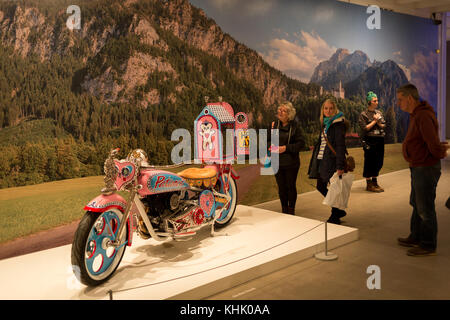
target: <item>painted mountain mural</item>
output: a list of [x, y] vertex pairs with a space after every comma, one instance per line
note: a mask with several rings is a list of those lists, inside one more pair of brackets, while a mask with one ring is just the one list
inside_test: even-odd
[[[391, 143], [403, 140], [406, 135], [407, 127], [409, 118], [407, 113], [401, 111], [395, 102], [396, 96], [396, 88], [404, 84], [408, 83], [408, 79], [402, 69], [392, 60], [388, 60], [384, 62], [368, 68], [360, 75], [355, 79], [349, 82], [344, 85], [345, 91], [348, 96], [360, 96], [364, 97], [368, 91], [372, 91], [376, 92], [379, 98], [379, 106], [387, 116], [389, 130], [387, 132], [386, 142]], [[395, 113], [395, 119], [392, 119], [392, 113]]]
[[[351, 131], [358, 132], [357, 123], [359, 114], [365, 107], [361, 94], [368, 88], [379, 92], [388, 102], [392, 102], [392, 89], [404, 79], [395, 64], [372, 62], [364, 52], [339, 49], [327, 60], [317, 66], [310, 83], [292, 79], [266, 62], [262, 55], [227, 34], [202, 10], [192, 5], [186, 0], [78, 0], [77, 4], [81, 10], [81, 25], [79, 29], [69, 29], [67, 7], [73, 4], [71, 0], [17, 0], [0, 2], [0, 188], [38, 183], [56, 180], [102, 174], [104, 159], [111, 148], [120, 147], [123, 157], [132, 149], [138, 147], [145, 150], [152, 164], [169, 164], [171, 151], [175, 143], [170, 140], [173, 130], [180, 128], [192, 129], [194, 120], [204, 105], [204, 96], [216, 99], [220, 96], [237, 110], [248, 112], [251, 128], [268, 128], [275, 115], [276, 106], [283, 101], [290, 100], [297, 109], [297, 118], [305, 143], [305, 151], [315, 142], [321, 126], [318, 121], [321, 103], [328, 97], [335, 96], [339, 107], [351, 122]], [[402, 137], [403, 129], [394, 131], [391, 142]], [[396, 126], [395, 110], [392, 109], [392, 129]]]
[[316, 67], [310, 81], [312, 83], [318, 83], [326, 90], [331, 90], [339, 87], [339, 82], [344, 84], [355, 79], [363, 72], [372, 65], [368, 56], [363, 51], [356, 51], [350, 54], [348, 50], [340, 48], [334, 53], [329, 60], [323, 61]]
[[283, 100], [302, 101], [318, 94], [319, 86], [291, 79], [265, 62], [258, 53], [224, 33], [215, 22], [186, 0], [163, 1], [157, 0], [81, 0], [76, 2], [81, 10], [81, 28], [69, 29], [67, 8], [73, 3], [68, 0], [19, 0], [17, 1], [0, 1], [0, 187], [23, 185], [61, 179], [102, 174], [103, 162], [108, 150], [119, 146], [125, 155], [130, 149], [139, 147], [147, 151], [151, 164], [170, 164], [170, 155], [174, 142], [170, 141], [171, 134], [176, 127], [192, 130], [194, 120], [204, 105], [204, 96], [216, 99], [221, 96], [237, 110], [247, 112], [253, 128], [266, 127], [274, 116], [276, 105]]
[[364, 52], [358, 50], [350, 54], [348, 50], [344, 49], [338, 49], [329, 60], [321, 62], [315, 69], [310, 82], [319, 84], [323, 89], [353, 100], [358, 100], [364, 103], [365, 97], [368, 91], [373, 91], [378, 95], [380, 108], [385, 114], [388, 121], [386, 143], [392, 143], [403, 140], [406, 134], [408, 119], [407, 114], [399, 110], [395, 103], [396, 93], [396, 88], [409, 82], [404, 72], [397, 63], [391, 60], [380, 62], [376, 61], [372, 62]]

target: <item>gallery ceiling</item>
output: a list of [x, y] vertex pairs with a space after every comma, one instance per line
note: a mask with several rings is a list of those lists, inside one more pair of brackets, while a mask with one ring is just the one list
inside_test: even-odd
[[368, 0], [338, 0], [338, 1], [351, 3], [363, 5], [378, 5], [380, 8], [402, 13], [409, 14], [426, 18], [430, 18], [432, 13], [438, 13], [450, 11], [450, 0]]
[[450, 41], [450, 0], [368, 0], [338, 0], [338, 1], [362, 5], [364, 6], [377, 5], [381, 8], [387, 10], [400, 13], [408, 14], [425, 18], [431, 18], [433, 14], [436, 14], [432, 17], [437, 20], [446, 19], [447, 23], [447, 41]]

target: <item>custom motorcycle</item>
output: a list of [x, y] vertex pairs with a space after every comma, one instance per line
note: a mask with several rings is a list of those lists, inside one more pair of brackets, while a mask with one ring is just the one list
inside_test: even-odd
[[[200, 168], [190, 167], [176, 174], [168, 171], [177, 165], [158, 167], [149, 165], [145, 151], [138, 149], [133, 151], [123, 160], [115, 159], [120, 149], [113, 149], [104, 164], [105, 178], [105, 187], [100, 195], [89, 202], [85, 207], [86, 212], [80, 222], [72, 243], [71, 259], [73, 270], [79, 281], [87, 286], [96, 286], [108, 280], [118, 267], [127, 247], [132, 245], [134, 231], [143, 239], [153, 239], [159, 241], [170, 239], [178, 240], [194, 236], [199, 229], [205, 226], [211, 226], [211, 234], [214, 235], [214, 229], [223, 227], [231, 221], [235, 211], [237, 202], [236, 174], [233, 170], [231, 163], [204, 165]], [[128, 196], [125, 200], [117, 191], [128, 191]]]

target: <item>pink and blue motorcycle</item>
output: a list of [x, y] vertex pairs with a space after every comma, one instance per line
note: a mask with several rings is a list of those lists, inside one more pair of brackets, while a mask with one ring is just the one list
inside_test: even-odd
[[[119, 149], [113, 149], [104, 164], [105, 185], [100, 194], [85, 206], [86, 211], [80, 222], [72, 243], [71, 260], [74, 273], [80, 282], [89, 286], [96, 286], [108, 280], [119, 266], [126, 248], [132, 245], [135, 231], [141, 238], [162, 241], [170, 239], [176, 240], [194, 236], [199, 229], [205, 226], [210, 226], [212, 236], [215, 228], [222, 228], [231, 221], [235, 212], [238, 197], [236, 183], [237, 175], [234, 171], [230, 162], [210, 162], [199, 167], [191, 167], [177, 173], [169, 172], [170, 168], [178, 165], [160, 167], [150, 166], [145, 152], [139, 149], [133, 151], [123, 160], [116, 159]], [[196, 141], [199, 147], [196, 153], [197, 158], [210, 160], [217, 155], [214, 151], [216, 146], [221, 147], [220, 136], [216, 134], [221, 131], [221, 125], [234, 128], [242, 124], [242, 115], [235, 117], [227, 103], [208, 104], [196, 121], [197, 139], [205, 139]], [[128, 191], [127, 197], [121, 196], [118, 191]], [[236, 125], [232, 124], [232, 119], [236, 119]]]
[[[124, 160], [114, 159], [119, 149], [114, 149], [105, 163], [105, 187], [99, 195], [85, 206], [86, 213], [81, 220], [74, 237], [71, 255], [73, 269], [80, 282], [89, 286], [99, 285], [110, 278], [119, 265], [127, 246], [132, 246], [133, 231], [137, 231], [141, 238], [164, 241], [169, 238], [176, 239], [191, 237], [202, 227], [210, 224], [212, 234], [215, 228], [222, 228], [230, 222], [235, 212], [237, 201], [236, 174], [230, 164], [205, 166], [201, 168], [188, 168], [177, 174], [146, 165], [146, 156], [142, 150], [135, 150]], [[127, 200], [118, 194], [121, 189], [129, 192]]]

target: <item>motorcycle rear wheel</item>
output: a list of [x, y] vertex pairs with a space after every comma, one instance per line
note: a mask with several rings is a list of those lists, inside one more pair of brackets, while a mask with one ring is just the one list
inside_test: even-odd
[[[108, 246], [108, 241], [114, 241], [117, 236], [123, 214], [117, 209], [111, 209], [102, 213], [86, 212], [81, 221], [75, 234], [72, 246], [71, 255], [72, 268], [77, 279], [82, 283], [88, 286], [97, 286], [108, 280], [113, 274], [119, 265], [124, 255], [126, 244], [119, 248]], [[123, 235], [124, 241], [127, 237], [128, 229]]]
[[[231, 198], [230, 202], [227, 207], [221, 213], [220, 217], [217, 218], [214, 225], [217, 228], [221, 228], [227, 225], [232, 219], [234, 215], [237, 203], [238, 197], [237, 189], [235, 180], [231, 177], [230, 176], [229, 189], [226, 193], [231, 196]], [[224, 190], [223, 183], [220, 187], [220, 192], [224, 193]], [[222, 181], [218, 182], [222, 184]], [[226, 176], [223, 177], [226, 179]]]

